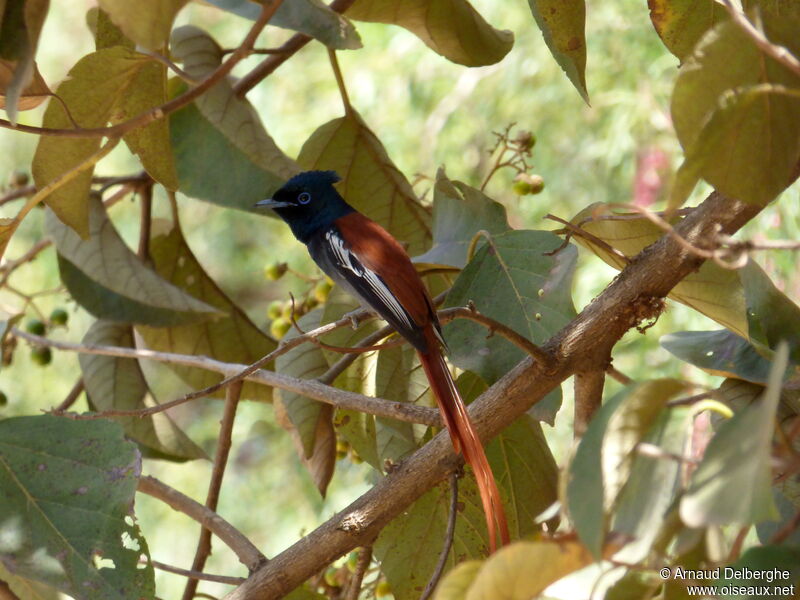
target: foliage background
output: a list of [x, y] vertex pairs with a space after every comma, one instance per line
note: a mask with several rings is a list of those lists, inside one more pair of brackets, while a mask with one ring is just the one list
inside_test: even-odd
[[[664, 157], [657, 191], [662, 194], [681, 157], [668, 114], [669, 99], [677, 72], [677, 59], [666, 50], [651, 27], [646, 3], [640, 0], [591, 3], [587, 19], [589, 108], [582, 102], [546, 49], [526, 2], [476, 0], [472, 3], [495, 27], [514, 31], [515, 47], [502, 62], [491, 67], [464, 69], [429, 51], [415, 36], [400, 28], [359, 23], [364, 49], [338, 53], [352, 102], [379, 137], [402, 172], [433, 177], [438, 166], [446, 165], [448, 175], [478, 187], [487, 170], [494, 132], [513, 122], [535, 133], [534, 170], [545, 178], [546, 188], [542, 195], [519, 197], [511, 192], [511, 174], [502, 172], [489, 183], [489, 194], [506, 205], [514, 227], [556, 228], [542, 218], [549, 212], [567, 219], [591, 202], [631, 202], [644, 156]], [[271, 556], [370, 486], [368, 467], [340, 460], [327, 499], [321, 500], [268, 406], [243, 403], [234, 433], [234, 452], [219, 510], [244, 531], [258, 532], [250, 539]], [[189, 244], [207, 270], [261, 327], [267, 325], [265, 309], [270, 300], [305, 290], [304, 281], [287, 275], [269, 297], [261, 286], [263, 266], [282, 259], [299, 272], [314, 273], [310, 260], [281, 223], [193, 201], [192, 210], [182, 212], [182, 222]], [[247, 96], [280, 146], [292, 157], [317, 126], [341, 114], [341, 101], [322, 45], [313, 43]], [[703, 316], [672, 303], [647, 337], [631, 331], [615, 349], [615, 366], [635, 379], [682, 374], [704, 384], [721, 381], [673, 359], [656, 343], [661, 332], [715, 328]], [[18, 351], [14, 370], [0, 371], [0, 389], [9, 396], [1, 417], [30, 414], [59, 401], [73, 384], [78, 367], [76, 354], [55, 352], [53, 363], [44, 370]], [[38, 55], [39, 67], [49, 82], [59, 81], [77, 58], [91, 51], [94, 43], [82, 17], [93, 2], [52, 3]], [[197, 525], [146, 496], [137, 496], [137, 514], [155, 559], [170, 563], [173, 557], [192, 555]], [[800, 238], [800, 188], [796, 184], [743, 234], [794, 239]], [[251, 22], [192, 2], [180, 13], [177, 24], [193, 23], [207, 30], [223, 45], [236, 45]], [[189, 466], [149, 460], [145, 469], [195, 498], [203, 497], [211, 463], [196, 460]], [[204, 400], [182, 408], [173, 415], [200, 446], [213, 453], [220, 403]], [[28, 169], [38, 139], [0, 129], [0, 177]], [[614, 271], [582, 251], [574, 295], [578, 311], [614, 276]], [[13, 276], [12, 283], [27, 292], [59, 285], [53, 248]], [[756, 257], [792, 299], [800, 300], [800, 276], [791, 253]], [[571, 436], [570, 388], [564, 385], [565, 403], [554, 428], [544, 427], [560, 465], [565, 460]], [[92, 318], [59, 295], [42, 299], [43, 310], [66, 305], [72, 317], [64, 338], [80, 339]], [[42, 235], [42, 214], [38, 211], [25, 221], [6, 255], [16, 257]], [[133, 203], [116, 209], [115, 219], [130, 245], [135, 245], [138, 211]], [[211, 556], [207, 571], [246, 575], [244, 568], [224, 548]], [[121, 144], [104, 165], [103, 174], [127, 173], [139, 167]], [[183, 588], [183, 578], [157, 572], [157, 588], [163, 597], [176, 597]], [[40, 124], [42, 108], [21, 114], [22, 123]], [[255, 64], [257, 56], [238, 66], [236, 72], [243, 73]], [[267, 45], [278, 46], [281, 36], [272, 29]], [[156, 210], [166, 214], [165, 198], [156, 198]], [[5, 293], [0, 303], [15, 305], [19, 300]], [[275, 503], [264, 507], [265, 488]], [[14, 208], [2, 207], [2, 216], [11, 216]], [[695, 197], [704, 196], [709, 189], [701, 186]], [[210, 594], [221, 590], [207, 584]], [[424, 180], [415, 189], [430, 187]]]

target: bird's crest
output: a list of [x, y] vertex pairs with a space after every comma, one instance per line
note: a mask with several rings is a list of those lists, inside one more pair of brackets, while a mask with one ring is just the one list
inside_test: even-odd
[[302, 172], [292, 177], [284, 184], [283, 188], [295, 188], [304, 189], [314, 184], [328, 184], [332, 185], [341, 180], [341, 178], [334, 170], [318, 171], [308, 171]]

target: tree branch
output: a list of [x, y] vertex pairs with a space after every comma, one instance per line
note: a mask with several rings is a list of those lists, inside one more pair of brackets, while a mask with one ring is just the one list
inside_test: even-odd
[[266, 557], [240, 532], [218, 514], [166, 484], [151, 476], [141, 476], [138, 482], [137, 491], [154, 497], [164, 502], [174, 509], [187, 515], [211, 531], [230, 548], [234, 551], [241, 562], [252, 572], [260, 565], [267, 561]]
[[[544, 351], [556, 357], [554, 368], [548, 371], [531, 358], [526, 358], [471, 404], [469, 410], [478, 433], [484, 441], [492, 438], [578, 369], [605, 361], [614, 345], [628, 329], [635, 326], [642, 317], [630, 312], [630, 306], [645, 299], [664, 298], [674, 286], [701, 264], [702, 260], [682, 248], [668, 236], [663, 237], [642, 251], [611, 283], [603, 292], [544, 346]], [[462, 459], [455, 455], [447, 433], [443, 431], [402, 463], [365, 494], [258, 570], [242, 585], [227, 596], [226, 600], [265, 600], [282, 597], [315, 573], [323, 565], [328, 564], [347, 552], [374, 539], [385, 525], [459, 465]], [[760, 211], [760, 207], [728, 199], [714, 192], [675, 228], [686, 239], [695, 244], [708, 237], [719, 228], [725, 233], [732, 234]]]

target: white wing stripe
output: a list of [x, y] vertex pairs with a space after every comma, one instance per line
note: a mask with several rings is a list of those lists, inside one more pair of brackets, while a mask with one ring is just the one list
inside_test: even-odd
[[336, 259], [341, 266], [349, 270], [366, 283], [382, 302], [385, 307], [402, 323], [409, 328], [413, 328], [414, 324], [407, 312], [397, 300], [392, 292], [375, 272], [365, 267], [358, 259], [345, 245], [344, 241], [335, 230], [328, 230], [325, 235], [327, 241]]

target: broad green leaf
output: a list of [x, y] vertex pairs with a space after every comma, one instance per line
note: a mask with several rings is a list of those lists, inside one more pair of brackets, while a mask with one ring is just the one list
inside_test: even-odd
[[[492, 243], [484, 243], [458, 277], [446, 300], [446, 306], [464, 306], [472, 299], [479, 312], [504, 324], [534, 343], [542, 343], [570, 320], [576, 314], [571, 300], [571, 282], [575, 267], [577, 252], [574, 246], [568, 246], [551, 256], [544, 255], [561, 246], [561, 241], [549, 231], [510, 231], [492, 237]], [[497, 334], [487, 338], [487, 328], [466, 319], [458, 319], [445, 326], [444, 331], [451, 352], [450, 357], [455, 366], [478, 373], [488, 383], [493, 383], [526, 356], [522, 350]]]
[[[80, 353], [79, 358], [85, 389], [91, 405], [95, 410], [126, 410], [143, 409], [150, 405], [146, 401], [147, 385], [137, 361], [132, 359]], [[111, 417], [123, 426], [127, 436], [140, 444], [157, 457], [175, 460], [183, 460], [207, 457], [205, 452], [195, 444], [172, 420], [166, 412], [146, 417]], [[96, 320], [85, 334], [82, 343], [89, 345], [104, 345], [122, 347], [134, 347], [132, 329], [128, 325]]]
[[766, 383], [771, 363], [754, 345], [741, 337], [727, 330], [717, 331], [683, 331], [665, 335], [660, 340], [660, 344], [673, 355], [713, 375], [736, 378], [756, 383]]
[[89, 215], [89, 238], [85, 241], [48, 210], [46, 219], [47, 229], [54, 241], [59, 255], [59, 263], [62, 279], [73, 298], [96, 317], [112, 321], [147, 323], [157, 325], [191, 322], [218, 313], [213, 307], [194, 298], [168, 282], [144, 264], [125, 244], [109, 219], [99, 198], [93, 196], [88, 199]]
[[[796, 597], [795, 591], [800, 583], [800, 547], [770, 545], [759, 547], [748, 548], [737, 561], [728, 566], [722, 568], [721, 579], [717, 584], [718, 589], [733, 586], [740, 588], [745, 588], [757, 586], [765, 586], [773, 593], [772, 598], [788, 598], [790, 594]], [[767, 597], [762, 593], [757, 593], [746, 596], [750, 598]], [[728, 594], [720, 597], [727, 598], [741, 598], [741, 595]], [[778, 592], [775, 588], [784, 588], [786, 592]]]
[[[299, 395], [281, 390], [276, 390], [274, 401], [279, 404], [289, 420], [290, 426], [298, 432], [301, 442], [303, 456], [308, 459], [313, 452], [318, 421], [325, 404]], [[312, 379], [321, 375], [327, 370], [328, 364], [320, 347], [310, 342], [300, 345], [279, 356], [274, 363], [277, 372], [303, 379]], [[317, 328], [320, 324], [321, 310], [314, 310], [298, 318], [298, 324], [305, 332]], [[293, 328], [284, 336], [283, 341], [288, 341], [300, 334]], [[330, 413], [327, 418], [330, 422]]]
[[24, 103], [29, 106], [42, 101], [33, 99], [42, 91], [49, 93], [35, 63], [35, 57], [40, 35], [49, 7], [49, 0], [7, 0], [0, 4], [0, 58], [2, 62], [13, 61], [13, 72], [8, 81], [1, 84], [4, 98], [3, 106], [6, 110], [10, 123], [15, 124], [18, 110], [23, 110], [23, 97], [28, 96]]
[[[745, 311], [744, 291], [737, 271], [723, 268], [710, 261], [706, 261], [697, 272], [690, 274], [674, 287], [668, 297], [696, 310], [714, 320], [742, 337], [748, 337], [748, 326]], [[630, 259], [663, 235], [663, 231], [647, 219], [628, 214], [625, 219], [606, 219], [588, 220], [599, 205], [594, 204], [587, 207], [572, 219], [573, 224], [579, 225], [589, 233], [605, 242]], [[601, 246], [581, 236], [573, 236], [576, 242], [590, 250], [614, 268], [622, 269], [627, 263]]]
[[[677, 135], [686, 155], [684, 171], [701, 176], [719, 191], [731, 197], [763, 205], [779, 194], [792, 180], [792, 172], [800, 156], [800, 78], [760, 50], [736, 24], [727, 20], [713, 27], [701, 40], [681, 70], [674, 89], [671, 110]], [[790, 19], [770, 19], [765, 22], [767, 37], [796, 53], [800, 52], [796, 29]], [[685, 188], [672, 193], [670, 204], [675, 207], [684, 201]], [[741, 139], [747, 139], [749, 144], [736, 143]]]
[[38, 106], [52, 94], [34, 63], [32, 78], [30, 82], [21, 90], [14, 91], [11, 85], [14, 81], [14, 77], [16, 64], [10, 61], [0, 59], [0, 108], [5, 109], [9, 112], [11, 108], [6, 106], [6, 98], [11, 96], [13, 91], [17, 98], [16, 111], [22, 111], [29, 110]]
[[463, 600], [479, 571], [483, 565], [483, 561], [477, 560], [468, 560], [457, 565], [447, 573], [437, 586], [433, 598], [436, 600]]
[[136, 44], [129, 39], [124, 34], [111, 20], [108, 13], [98, 7], [92, 7], [87, 11], [86, 18], [86, 22], [94, 37], [97, 51], [98, 50], [115, 46], [123, 46], [134, 49]]
[[[299, 171], [297, 165], [281, 151], [265, 130], [255, 110], [248, 101], [236, 97], [229, 80], [223, 80], [213, 87], [194, 102], [170, 115], [170, 131], [181, 191], [191, 196], [229, 207], [250, 210], [254, 203], [269, 196], [287, 179]], [[183, 26], [173, 31], [171, 44], [173, 57], [184, 64], [184, 70], [193, 77], [202, 79], [221, 63], [223, 49], [207, 34], [194, 26]], [[173, 96], [180, 92], [185, 85], [178, 81], [173, 87]]]
[[[69, 75], [58, 87], [56, 92], [68, 107], [73, 119], [83, 128], [95, 128], [105, 126], [130, 93], [140, 99], [140, 93], [134, 90], [140, 82], [140, 74], [153, 60], [128, 48], [118, 46], [97, 51], [84, 57], [70, 70]], [[37, 187], [41, 188], [84, 161], [100, 148], [101, 137], [73, 138], [41, 136], [32, 165], [32, 173]], [[53, 192], [45, 201], [55, 212], [61, 221], [77, 231], [83, 238], [88, 236], [89, 208], [87, 202], [93, 169], [86, 169], [73, 180]], [[50, 102], [43, 118], [43, 126], [49, 128], [73, 128], [61, 102]]]
[[35, 581], [14, 575], [4, 567], [2, 561], [0, 561], [0, 582], [5, 582], [16, 597], [12, 596], [9, 600], [50, 600], [60, 600], [62, 597], [57, 589]]
[[165, 47], [176, 15], [188, 0], [139, 0], [133, 3], [126, 0], [99, 0], [100, 7], [108, 13], [111, 19], [125, 34], [129, 38], [138, 44], [152, 50], [159, 50]]
[[[155, 180], [169, 190], [175, 191], [179, 188], [174, 157], [170, 141], [170, 134], [168, 120], [161, 118], [142, 128], [133, 129], [123, 137], [130, 150], [139, 157], [146, 172]], [[156, 62], [148, 62], [139, 70], [127, 94], [120, 99], [118, 109], [111, 119], [113, 123], [124, 122], [167, 102], [167, 75], [165, 66]]]
[[134, 444], [125, 440], [120, 425], [107, 421], [77, 421], [45, 415], [31, 417], [18, 417], [0, 421], [0, 493], [4, 497], [0, 507], [0, 555], [5, 566], [16, 575], [46, 583], [76, 598], [106, 600], [152, 597], [155, 591], [153, 568], [150, 564], [139, 565], [140, 558], [150, 559], [146, 542], [130, 515], [142, 461]]
[[[415, 402], [427, 392], [429, 388], [426, 376], [421, 368], [414, 349], [408, 346], [383, 349], [378, 354], [375, 376], [375, 396], [399, 402]], [[378, 455], [382, 463], [387, 460], [397, 463], [405, 456], [417, 449], [419, 440], [413, 424], [384, 417], [376, 417], [376, 444]]]
[[[763, 86], [727, 95], [705, 125], [698, 140], [686, 149], [686, 159], [681, 167], [680, 184], [671, 194], [670, 205], [678, 207], [683, 203], [698, 177], [702, 177], [723, 194], [749, 202], [764, 205], [773, 199], [793, 181], [795, 165], [800, 158], [800, 86], [796, 91], [796, 97], [791, 96], [782, 88]], [[736, 143], [741, 139], [748, 139], [747, 145]], [[691, 185], [684, 185], [684, 181], [689, 181]]]
[[383, 145], [357, 113], [353, 110], [349, 115], [330, 121], [316, 130], [303, 146], [298, 157], [298, 163], [305, 169], [335, 170], [344, 179], [337, 187], [349, 204], [381, 225], [398, 240], [406, 245], [409, 255], [417, 255], [427, 250], [431, 243], [430, 214], [423, 208], [408, 181], [392, 162]]
[[[168, 229], [164, 221], [155, 221], [150, 244], [150, 256], [159, 275], [176, 286], [195, 301], [214, 308], [220, 316], [200, 323], [180, 324], [169, 327], [138, 326], [137, 331], [147, 348], [155, 350], [194, 355], [204, 355], [224, 362], [251, 364], [276, 348], [276, 342], [254, 325], [242, 310], [237, 307], [205, 272], [190, 250], [178, 226]], [[195, 389], [209, 386], [221, 380], [222, 375], [198, 368], [170, 365], [173, 371], [184, 381]], [[271, 388], [246, 381], [242, 389], [242, 398], [266, 401], [271, 399]]]
[[487, 559], [475, 578], [464, 600], [528, 600], [535, 597], [551, 584], [569, 574], [579, 570], [593, 562], [593, 558], [582, 544], [574, 542], [539, 541], [533, 542], [521, 541], [502, 548]]
[[486, 22], [467, 0], [358, 0], [346, 12], [347, 16], [356, 20], [398, 25], [412, 32], [435, 52], [455, 63], [467, 66], [483, 66], [497, 63], [510, 51], [514, 41], [513, 32], [496, 29]]
[[604, 495], [602, 461], [601, 456], [603, 441], [607, 426], [616, 409], [624, 401], [627, 392], [623, 390], [602, 405], [590, 422], [569, 465], [566, 487], [566, 509], [579, 538], [596, 559], [601, 559], [607, 526], [607, 519], [604, 509]]
[[690, 527], [735, 524], [744, 525], [778, 517], [771, 493], [772, 475], [771, 450], [775, 421], [788, 354], [787, 346], [783, 343], [777, 351], [770, 374], [767, 388], [762, 396], [721, 425], [709, 444], [702, 461], [693, 475], [689, 487], [680, 504], [680, 518]]
[[778, 289], [768, 276], [754, 261], [750, 260], [746, 266], [739, 271], [744, 289], [750, 338], [757, 344], [764, 344], [774, 351], [782, 341], [789, 344], [790, 361], [795, 364], [800, 364], [800, 307], [782, 291]]
[[707, 31], [717, 23], [728, 18], [726, 8], [713, 0], [649, 0], [650, 17], [654, 27], [667, 49], [682, 62], [691, 54], [696, 44]]
[[[374, 552], [389, 583], [396, 600], [416, 600], [429, 580], [441, 551], [447, 524], [451, 495], [449, 482], [441, 482], [422, 496], [381, 531], [374, 545]], [[446, 563], [446, 569], [452, 569], [457, 563], [467, 559], [485, 556], [488, 548], [488, 540], [480, 497], [473, 477], [466, 477], [458, 480], [458, 504], [453, 544]]]
[[602, 442], [601, 457], [604, 491], [604, 507], [610, 512], [617, 500], [619, 494], [629, 479], [637, 445], [642, 441], [659, 416], [668, 401], [686, 389], [686, 384], [680, 381], [671, 379], [658, 379], [640, 383], [629, 388], [623, 399], [609, 419]]
[[[676, 493], [680, 486], [681, 464], [667, 455], [682, 456], [685, 452], [687, 436], [690, 430], [691, 408], [683, 406], [662, 411], [654, 425], [648, 430], [642, 441], [655, 446], [666, 454], [661, 457], [634, 455], [627, 480], [617, 499], [611, 529], [632, 539], [614, 556], [615, 560], [627, 563], [636, 563], [646, 558], [665, 520], [665, 516], [672, 504]], [[608, 435], [613, 435], [609, 429]]]
[[588, 104], [589, 98], [585, 77], [586, 59], [585, 18], [585, 0], [528, 0], [533, 15], [543, 35], [544, 39], [551, 53], [582, 97]]
[[[360, 37], [351, 22], [346, 18], [331, 9], [319, 0], [293, 0], [282, 3], [270, 21], [270, 25], [293, 30], [313, 37], [329, 47], [336, 49], [356, 49], [362, 47]], [[257, 19], [261, 11], [261, 5], [250, 0], [209, 0], [210, 3], [234, 14], [253, 20]]]
[[415, 257], [415, 262], [450, 266], [462, 268], [466, 265], [469, 246], [477, 232], [483, 230], [495, 235], [509, 231], [505, 206], [491, 199], [480, 191], [461, 182], [448, 179], [443, 169], [440, 168], [437, 173], [433, 204], [433, 247], [423, 255]]

